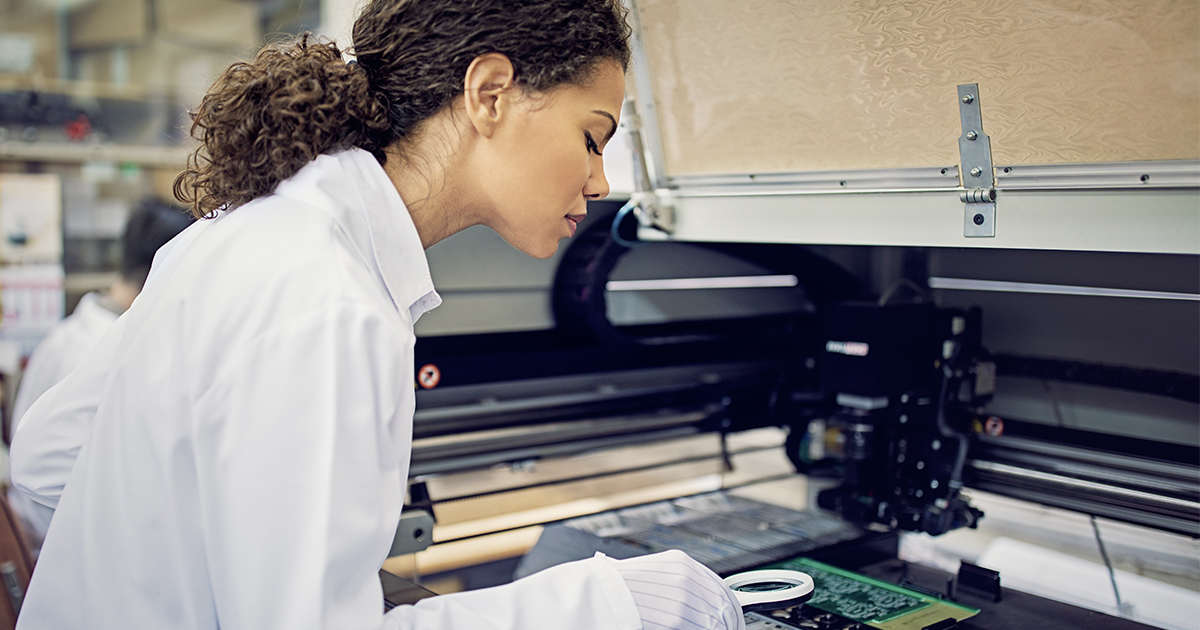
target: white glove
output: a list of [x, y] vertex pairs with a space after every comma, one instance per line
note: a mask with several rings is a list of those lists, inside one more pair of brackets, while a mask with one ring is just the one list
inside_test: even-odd
[[655, 554], [622, 560], [609, 559], [623, 579], [632, 595], [646, 630], [745, 630], [744, 614], [733, 593], [715, 573], [678, 549]]

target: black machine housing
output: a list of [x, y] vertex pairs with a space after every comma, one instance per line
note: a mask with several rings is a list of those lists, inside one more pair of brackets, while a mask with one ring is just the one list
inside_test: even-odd
[[900, 529], [940, 534], [962, 526], [974, 526], [981, 514], [960, 495], [966, 459], [974, 433], [971, 426], [976, 411], [988, 400], [994, 388], [994, 368], [980, 344], [980, 310], [939, 309], [928, 303], [885, 305], [869, 302], [852, 302], [829, 305], [822, 315], [821, 387], [827, 399], [834, 403], [831, 412], [793, 427], [787, 452], [800, 469], [814, 472], [823, 467], [835, 469], [844, 483], [819, 494], [819, 504], [858, 522], [876, 522]]

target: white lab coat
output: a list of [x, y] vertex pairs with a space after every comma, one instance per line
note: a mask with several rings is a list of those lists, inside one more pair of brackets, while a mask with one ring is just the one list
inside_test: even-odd
[[[28, 409], [40, 396], [68, 375], [83, 359], [104, 333], [118, 319], [118, 314], [102, 305], [97, 294], [89, 293], [82, 297], [71, 315], [56, 324], [35, 349], [22, 376], [13, 409], [13, 428], [17, 427]], [[10, 506], [18, 513], [29, 536], [33, 552], [37, 554], [45, 535], [54, 510], [31, 499], [23, 493], [10, 488], [8, 495]]]
[[402, 506], [409, 460], [414, 403], [412, 321], [439, 303], [415, 227], [393, 185], [369, 152], [353, 150], [318, 159], [278, 187], [275, 194], [190, 227], [159, 252], [144, 291], [75, 371], [30, 408], [13, 442], [12, 469], [15, 486], [56, 511], [24, 604], [18, 628], [289, 630], [384, 628], [426, 630], [575, 629], [634, 630], [642, 626], [631, 595], [609, 560], [598, 558], [561, 566], [504, 587], [437, 597], [384, 614], [377, 572], [389, 548]]
[[83, 359], [112, 323], [116, 321], [119, 314], [101, 304], [99, 294], [87, 293], [80, 299], [73, 312], [54, 326], [33, 352], [23, 373], [13, 409], [13, 428], [17, 426], [27, 410], [38, 397], [68, 375]]

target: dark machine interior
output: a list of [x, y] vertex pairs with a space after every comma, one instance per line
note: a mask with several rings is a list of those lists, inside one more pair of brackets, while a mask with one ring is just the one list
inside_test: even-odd
[[[815, 506], [863, 529], [858, 542], [839, 542], [827, 556], [850, 568], [864, 566], [908, 582], [924, 569], [897, 569], [895, 538], [897, 531], [942, 533], [975, 526], [986, 516], [962, 490], [974, 489], [1194, 538], [1200, 537], [1200, 450], [1195, 422], [1200, 393], [1197, 301], [936, 290], [930, 278], [971, 277], [1070, 286], [1112, 286], [1193, 293], [1200, 281], [1195, 257], [1167, 255], [730, 244], [689, 245], [701, 254], [738, 259], [770, 274], [795, 276], [796, 284], [761, 314], [727, 318], [693, 310], [661, 322], [613, 321], [607, 284], [622, 261], [662, 245], [628, 248], [610, 223], [617, 204], [595, 204], [593, 216], [559, 262], [552, 297], [556, 327], [548, 330], [421, 337], [417, 345], [417, 366], [435, 364], [441, 372], [436, 389], [418, 389], [411, 506], [437, 514], [440, 502], [462, 498], [432, 496], [420, 477], [702, 433], [727, 435], [771, 425], [787, 430], [786, 454], [796, 471], [821, 482]], [[961, 627], [1007, 627], [1033, 613], [1050, 628], [1096, 625], [1092, 612], [1037, 603], [995, 605], [984, 596], [986, 614]], [[789, 627], [859, 627], [848, 621], [793, 611]], [[1099, 627], [1142, 627], [1116, 618], [1107, 618]], [[631, 272], [654, 278], [653, 268]], [[1120, 412], [1088, 414], [1095, 407]]]

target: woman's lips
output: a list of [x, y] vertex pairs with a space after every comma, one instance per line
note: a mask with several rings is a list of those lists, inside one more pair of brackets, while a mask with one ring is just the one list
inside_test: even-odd
[[568, 221], [571, 233], [571, 236], [574, 236], [578, 225], [586, 216], [586, 214], [575, 214], [571, 215], [567, 215], [566, 218]]

